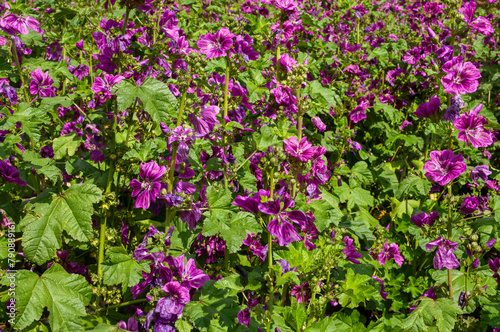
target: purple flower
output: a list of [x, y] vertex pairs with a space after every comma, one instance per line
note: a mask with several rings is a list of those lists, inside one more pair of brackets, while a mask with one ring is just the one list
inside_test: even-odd
[[75, 46], [76, 44], [76, 46], [79, 50], [83, 50], [84, 46], [84, 39], [82, 39], [78, 42], [76, 42]]
[[139, 326], [137, 321], [132, 317], [130, 317], [127, 323], [124, 321], [120, 321], [119, 324], [119, 329], [120, 329], [132, 332], [139, 332]]
[[176, 281], [172, 281], [165, 284], [161, 289], [168, 294], [168, 297], [161, 298], [156, 305], [155, 312], [159, 313], [162, 318], [168, 317], [168, 314], [176, 315], [180, 315], [184, 309], [184, 305], [190, 301], [189, 289], [181, 285]]
[[471, 173], [471, 178], [475, 183], [480, 177], [483, 181], [487, 181], [488, 180], [488, 176], [493, 173], [489, 170], [489, 166], [487, 165], [482, 165], [474, 167]]
[[296, 9], [298, 5], [298, 3], [292, 0], [275, 0], [274, 3], [274, 4], [277, 8], [282, 10], [285, 11], [292, 11]]
[[488, 262], [488, 264], [490, 268], [494, 273], [493, 277], [496, 279], [497, 283], [500, 283], [500, 277], [499, 273], [500, 265], [500, 258], [496, 257], [498, 258], [492, 259], [491, 258]]
[[495, 32], [493, 28], [492, 28], [491, 24], [487, 18], [480, 16], [474, 20], [474, 16], [476, 8], [476, 2], [464, 2], [459, 12], [464, 15], [464, 20], [468, 23], [470, 27], [487, 36]]
[[3, 83], [0, 83], [0, 94], [9, 99], [9, 101], [11, 104], [12, 105], [17, 104], [18, 100], [18, 98], [16, 90], [12, 87], [8, 85], [4, 86], [3, 87]]
[[350, 238], [346, 235], [343, 240], [345, 245], [343, 252], [346, 256], [346, 259], [356, 264], [361, 264], [361, 262], [357, 260], [362, 257], [361, 253], [357, 252], [355, 247], [353, 244], [354, 240]]
[[428, 172], [424, 175], [431, 180], [436, 182], [440, 185], [443, 186], [447, 184], [452, 180], [460, 176], [466, 169], [466, 165], [463, 161], [463, 156], [459, 154], [455, 156], [451, 150], [446, 150], [442, 151], [434, 151], [430, 152], [430, 160], [426, 162], [423, 169]]
[[124, 78], [123, 76], [119, 75], [106, 74], [105, 73], [104, 78], [100, 77], [96, 77], [94, 81], [94, 83], [90, 90], [94, 91], [97, 94], [102, 92], [104, 96], [104, 99], [109, 99], [111, 96], [112, 87], [117, 84], [121, 82]]
[[417, 107], [417, 109], [414, 113], [416, 116], [421, 117], [429, 118], [440, 109], [441, 101], [440, 103], [440, 98], [435, 95], [430, 99], [430, 101], [429, 102], [425, 102]]
[[54, 157], [53, 147], [48, 145], [46, 145], [41, 149], [40, 154], [42, 158], [49, 158], [53, 159]]
[[151, 161], [145, 164], [141, 164], [140, 169], [140, 176], [143, 181], [142, 183], [136, 179], [134, 179], [129, 183], [133, 190], [131, 196], [132, 197], [139, 195], [137, 199], [135, 204], [135, 208], [139, 208], [148, 209], [151, 201], [155, 202], [156, 198], [159, 193], [161, 189], [161, 184], [159, 181], [167, 169], [164, 165], [160, 167], [155, 161]]
[[241, 35], [236, 36], [236, 40], [234, 45], [234, 49], [236, 53], [240, 54], [245, 62], [248, 63], [252, 60], [257, 60], [259, 57], [259, 53], [255, 51], [254, 50], [250, 45], [253, 45], [253, 40], [248, 34], [244, 36], [246, 37], [239, 36]]
[[409, 125], [413, 125], [413, 123], [407, 120], [404, 120], [400, 126], [400, 130], [404, 130], [405, 127]]
[[280, 62], [281, 66], [283, 66], [287, 72], [291, 72], [294, 66], [297, 65], [297, 61], [295, 60], [287, 54], [286, 53], [280, 56]]
[[458, 243], [453, 242], [447, 239], [443, 239], [443, 237], [442, 237], [430, 242], [426, 246], [426, 250], [429, 251], [434, 247], [438, 247], [436, 254], [434, 258], [433, 263], [434, 268], [439, 270], [443, 268], [451, 269], [455, 269], [459, 267], [459, 262], [454, 253], [458, 248]]
[[203, 137], [209, 134], [214, 128], [216, 124], [220, 122], [217, 119], [217, 115], [221, 109], [217, 106], [208, 106], [203, 108], [200, 112], [200, 117], [195, 117], [193, 113], [189, 115], [191, 121], [197, 133], [197, 137]]
[[379, 253], [378, 258], [378, 260], [381, 265], [385, 265], [386, 261], [391, 260], [389, 259], [394, 258], [395, 262], [401, 267], [404, 260], [404, 259], [400, 254], [399, 250], [399, 246], [395, 243], [391, 243], [389, 246], [387, 242], [386, 243], [385, 241], [383, 250]]
[[476, 197], [471, 196], [465, 198], [462, 205], [460, 209], [460, 212], [465, 215], [471, 214], [475, 212], [477, 209], [480, 203], [478, 198]]
[[184, 162], [187, 160], [189, 152], [189, 145], [195, 142], [196, 138], [197, 137], [193, 136], [194, 131], [188, 128], [184, 130], [183, 126], [179, 126], [172, 130], [172, 134], [167, 141], [170, 146], [174, 141], [179, 141], [178, 149], [177, 150], [177, 154], [179, 162]]
[[295, 285], [292, 289], [290, 293], [291, 295], [296, 297], [297, 301], [297, 303], [301, 303], [303, 302], [308, 303], [311, 297], [311, 289], [308, 283], [304, 282], [302, 286], [298, 285]]
[[311, 143], [307, 141], [307, 137], [303, 137], [299, 143], [296, 137], [291, 136], [289, 140], [285, 139], [284, 142], [285, 146], [285, 150], [290, 156], [298, 158], [301, 162], [306, 162], [309, 160], [314, 159], [318, 154], [320, 155], [324, 154], [324, 148], [313, 147]]
[[280, 246], [285, 246], [293, 242], [302, 240], [298, 232], [290, 221], [296, 223], [307, 222], [307, 216], [301, 211], [296, 210], [288, 212], [283, 211], [294, 206], [294, 201], [288, 197], [284, 197], [283, 202], [279, 199], [259, 204], [259, 209], [262, 213], [276, 216], [276, 218], [270, 221], [268, 225], [268, 229], [270, 233], [278, 238], [278, 242]]
[[433, 291], [433, 290], [435, 287], [433, 286], [429, 288], [421, 297], [426, 297], [434, 300], [435, 301], [437, 300], [437, 296], [436, 295]]
[[435, 211], [430, 213], [430, 215], [429, 215], [425, 212], [415, 215], [411, 217], [411, 222], [415, 224], [417, 227], [421, 228], [425, 224], [432, 226], [437, 218], [439, 217], [439, 213]]
[[383, 280], [378, 277], [374, 275], [374, 276], [371, 277], [378, 281], [381, 285], [381, 289], [380, 294], [383, 299], [386, 300], [388, 299], [388, 294], [389, 293], [385, 292], [385, 284]]
[[0, 20], [0, 25], [5, 32], [12, 35], [19, 33], [26, 35], [29, 33], [28, 27], [29, 28], [38, 33], [42, 34], [43, 30], [39, 28], [39, 22], [35, 19], [31, 17], [24, 17], [13, 14], [9, 14], [5, 16]]
[[248, 234], [246, 238], [243, 242], [243, 244], [249, 246], [251, 251], [253, 255], [258, 256], [263, 262], [266, 259], [268, 251], [268, 244], [265, 245], [267, 246], [262, 246], [262, 245], [258, 240], [254, 239], [253, 239], [252, 235]]
[[4, 182], [17, 184], [21, 186], [25, 186], [28, 185], [24, 181], [20, 179], [19, 170], [13, 166], [7, 161], [0, 160], [0, 177]]
[[366, 114], [365, 113], [367, 105], [363, 102], [352, 110], [349, 114], [350, 120], [355, 123], [357, 123], [367, 118]]
[[122, 220], [122, 227], [120, 233], [121, 238], [123, 243], [126, 245], [130, 244], [129, 243], [128, 236], [129, 238], [129, 226], [124, 224]]
[[451, 103], [447, 108], [443, 116], [443, 120], [446, 121], [452, 122], [452, 123], [460, 116], [460, 112], [461, 108], [465, 105], [465, 103], [459, 94], [457, 94], [451, 98]]
[[49, 77], [49, 71], [44, 73], [40, 68], [36, 68], [31, 74], [32, 80], [29, 85], [30, 92], [33, 96], [38, 94], [42, 97], [54, 97], [56, 94], [56, 88], [50, 85], [54, 82], [52, 78]]
[[196, 269], [195, 262], [191, 257], [184, 266], [184, 254], [178, 257], [174, 257], [168, 256], [166, 259], [174, 275], [178, 277], [182, 282], [182, 286], [189, 288], [193, 288], [197, 289], [203, 286], [204, 283], [210, 279], [205, 273], [201, 270]]
[[259, 194], [252, 197], [244, 197], [240, 195], [237, 196], [232, 204], [242, 208], [244, 210], [255, 214], [259, 212], [260, 196], [269, 196], [266, 194], [264, 194], [265, 191], [261, 189], [259, 192]]
[[250, 308], [246, 308], [242, 310], [237, 314], [237, 316], [239, 324], [245, 325], [247, 329], [249, 326], [251, 318]]
[[446, 93], [455, 94], [461, 94], [472, 93], [476, 91], [479, 84], [478, 80], [481, 76], [479, 70], [470, 62], [463, 63], [463, 56], [458, 56], [447, 62], [443, 66], [442, 70], [448, 74], [441, 79]]
[[90, 68], [88, 66], [81, 64], [77, 66], [76, 67], [71, 65], [68, 66], [68, 68], [69, 72], [75, 76], [80, 80], [89, 75], [89, 70]]
[[48, 60], [58, 61], [63, 58], [62, 57], [61, 55], [62, 53], [62, 46], [57, 41], [52, 43], [46, 48], [47, 61]]
[[277, 87], [272, 90], [272, 93], [274, 96], [277, 104], [285, 106], [293, 105], [298, 102], [296, 98], [293, 94], [291, 88], [278, 84]]
[[313, 125], [321, 132], [323, 132], [325, 131], [327, 127], [318, 116], [314, 117], [313, 116], [312, 121]]
[[465, 113], [457, 118], [454, 122], [454, 126], [460, 131], [458, 135], [458, 139], [467, 143], [468, 147], [470, 142], [475, 148], [482, 147], [487, 147], [493, 143], [493, 136], [489, 130], [484, 129], [483, 125], [488, 123], [487, 119], [482, 116], [478, 115], [483, 105], [481, 103], [469, 113]]
[[209, 33], [201, 37], [201, 38], [197, 43], [201, 53], [206, 55], [209, 60], [215, 57], [227, 56], [226, 52], [230, 49], [233, 44], [233, 38], [236, 36], [226, 28], [222, 28], [214, 34]]

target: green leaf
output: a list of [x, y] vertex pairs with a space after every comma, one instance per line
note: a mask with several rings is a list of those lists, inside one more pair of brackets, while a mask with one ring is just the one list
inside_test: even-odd
[[33, 167], [36, 169], [37, 173], [40, 173], [46, 176], [54, 183], [57, 183], [58, 179], [62, 180], [62, 174], [60, 169], [55, 166], [55, 160], [48, 158], [41, 158], [40, 155], [32, 151], [25, 151], [22, 156], [24, 160], [30, 163], [32, 168]]
[[211, 321], [213, 317], [218, 317], [221, 327], [228, 327], [230, 331], [234, 330], [238, 324], [236, 320], [237, 315], [240, 310], [238, 297], [230, 294], [232, 290], [228, 289], [220, 289], [214, 286], [215, 281], [209, 280], [204, 284], [201, 296], [198, 301], [189, 302], [184, 308], [183, 315], [188, 321], [193, 323], [198, 329], [207, 330], [211, 325]]
[[369, 56], [368, 54], [368, 59], [377, 58], [382, 66], [386, 66], [388, 63], [389, 54], [388, 53], [386, 49], [382, 47], [379, 47], [370, 52]]
[[350, 269], [348, 269], [345, 279], [343, 283], [343, 291], [339, 298], [338, 302], [344, 307], [352, 308], [353, 309], [359, 306], [360, 303], [366, 304], [366, 300], [374, 299], [381, 296], [375, 287], [368, 282], [372, 280], [371, 276], [356, 274]]
[[373, 181], [373, 177], [372, 173], [368, 167], [367, 163], [363, 161], [359, 161], [353, 166], [351, 170], [352, 174], [356, 177], [357, 180], [359, 180], [364, 183], [372, 183]]
[[81, 137], [74, 132], [73, 132], [57, 138], [53, 140], [54, 159], [59, 160], [66, 156], [73, 156], [76, 152], [80, 145], [82, 141]]
[[167, 123], [171, 118], [176, 116], [177, 100], [166, 84], [150, 77], [149, 77], [138, 87], [135, 83], [130, 80], [124, 80], [114, 87], [114, 92], [116, 90], [118, 106], [122, 109], [126, 109], [131, 106], [135, 98], [139, 98], [144, 106], [144, 110], [152, 117], [153, 121], [158, 123], [162, 122]]
[[256, 144], [256, 148], [260, 151], [264, 151], [267, 152], [267, 151], [270, 146], [274, 146], [280, 144], [281, 144], [281, 142], [278, 138], [274, 131], [272, 130], [270, 126], [262, 126], [260, 132], [257, 132], [257, 131], [253, 133], [253, 137]]
[[227, 277], [225, 277], [216, 281], [215, 286], [219, 289], [229, 289], [231, 295], [235, 295], [240, 292], [244, 289], [243, 285], [241, 283], [241, 279], [240, 275], [236, 274], [234, 274]]
[[92, 222], [91, 218], [94, 210], [92, 205], [101, 199], [101, 191], [97, 186], [83, 183], [74, 185], [60, 195], [53, 195], [51, 203], [43, 201], [30, 204], [33, 208], [21, 221], [20, 226], [24, 231], [22, 243], [26, 257], [31, 260], [40, 265], [51, 259], [55, 253], [62, 245], [62, 233], [63, 229], [72, 238], [77, 241], [86, 242], [90, 241], [92, 234]]
[[460, 308], [453, 300], [440, 298], [435, 301], [429, 298], [421, 298], [421, 301], [419, 305], [403, 322], [403, 329], [406, 331], [428, 331], [428, 328], [434, 326], [438, 328], [438, 331], [443, 332], [452, 331], [457, 320], [457, 315], [461, 314], [462, 312]]
[[141, 264], [132, 258], [123, 247], [110, 247], [106, 252], [107, 261], [102, 264], [103, 276], [103, 282], [107, 285], [114, 285], [121, 284], [126, 290], [126, 287], [131, 287], [139, 283], [142, 277], [142, 271], [149, 272], [149, 264]]
[[[86, 313], [85, 306], [89, 304], [92, 294], [91, 288], [83, 276], [66, 272], [62, 266], [58, 264], [54, 264], [40, 276], [33, 272], [26, 270], [19, 270], [16, 275], [16, 310], [18, 311], [15, 318], [15, 329], [22, 330], [30, 325], [33, 321], [39, 321], [45, 308], [49, 310], [49, 323], [53, 331], [66, 331], [70, 332], [83, 330], [81, 319]], [[2, 284], [6, 285], [11, 281], [5, 276], [2, 280]]]
[[[18, 108], [14, 111], [14, 115], [8, 117], [6, 123], [2, 126], [5, 129], [11, 129], [17, 122], [21, 122], [21, 130], [34, 140], [36, 142], [38, 142], [41, 136], [40, 132], [41, 130], [42, 124], [46, 124], [50, 123], [50, 119], [47, 112], [37, 108], [31, 107], [26, 103], [20, 103]], [[9, 115], [11, 113], [7, 112]]]
[[217, 189], [211, 185], [207, 190], [207, 198], [211, 215], [219, 219], [224, 218], [227, 214], [228, 211], [231, 207], [230, 203], [232, 202], [232, 195], [230, 190], [226, 189]]
[[283, 313], [284, 318], [287, 324], [292, 327], [295, 331], [299, 332], [303, 330], [304, 324], [307, 319], [307, 314], [306, 309], [302, 303], [298, 303], [294, 302], [292, 305], [284, 308]]
[[362, 332], [366, 331], [364, 324], [360, 320], [360, 315], [359, 311], [355, 310], [351, 314], [347, 314], [341, 313], [337, 315], [333, 322], [335, 327], [331, 329], [331, 331], [342, 332], [350, 332], [354, 331], [358, 332]]
[[144, 143], [138, 143], [134, 144], [134, 148], [129, 150], [123, 157], [124, 160], [135, 159], [136, 159], [144, 163], [147, 161], [151, 160], [152, 152], [157, 148], [157, 144], [153, 141], [149, 140]]
[[310, 85], [309, 89], [309, 93], [312, 99], [321, 103], [327, 106], [335, 106], [342, 103], [340, 98], [336, 92], [332, 89], [323, 86], [319, 81], [315, 80]]
[[427, 196], [429, 192], [430, 188], [430, 183], [427, 179], [423, 179], [417, 176], [412, 175], [407, 178], [403, 180], [400, 184], [396, 193], [396, 198], [401, 201], [403, 198], [407, 198], [408, 194], [413, 193], [419, 196]]
[[374, 206], [375, 203], [374, 198], [371, 194], [370, 191], [364, 189], [360, 187], [357, 187], [351, 190], [351, 194], [347, 202], [347, 207], [350, 211], [356, 207], [361, 208], [365, 208], [365, 209], [370, 206]]
[[325, 191], [322, 195], [323, 199], [314, 200], [308, 205], [312, 208], [315, 219], [316, 217], [315, 224], [319, 232], [321, 232], [332, 224], [338, 225], [342, 216], [342, 212], [338, 207], [338, 205], [333, 205], [328, 201], [323, 198], [326, 197], [335, 197]]
[[403, 121], [403, 114], [398, 110], [391, 106], [392, 105], [382, 103], [378, 98], [376, 100], [375, 98], [374, 109], [376, 111], [382, 111], [384, 115], [387, 119], [388, 120], [395, 123], [399, 123]]
[[248, 212], [238, 212], [237, 214], [230, 217], [224, 215], [222, 219], [212, 216], [209, 218], [205, 219], [202, 234], [205, 236], [212, 236], [219, 233], [226, 242], [226, 246], [231, 254], [239, 250], [247, 233], [252, 234], [252, 233], [256, 234], [261, 232], [262, 228], [256, 220], [254, 215]]

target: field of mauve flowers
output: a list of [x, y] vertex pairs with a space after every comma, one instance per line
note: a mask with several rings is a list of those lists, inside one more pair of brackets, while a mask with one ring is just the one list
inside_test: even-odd
[[155, 331], [264, 331], [268, 332], [377, 331], [500, 331], [500, 150], [500, 0], [467, 1], [463, 0], [233, 0], [10, 0], [0, 4], [0, 256], [0, 331]]

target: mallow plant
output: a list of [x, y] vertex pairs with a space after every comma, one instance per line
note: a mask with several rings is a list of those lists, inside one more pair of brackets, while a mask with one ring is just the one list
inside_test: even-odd
[[500, 13], [497, 0], [473, 1], [262, 0], [214, 1], [190, 0], [80, 0], [16, 1], [0, 3], [0, 271], [0, 331], [283, 331], [500, 331], [499, 197]]

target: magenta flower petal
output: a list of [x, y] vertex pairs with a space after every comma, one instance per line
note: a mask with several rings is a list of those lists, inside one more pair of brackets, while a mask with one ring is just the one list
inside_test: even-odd
[[446, 150], [442, 151], [432, 151], [430, 154], [430, 160], [426, 162], [424, 166], [424, 170], [428, 172], [424, 175], [431, 180], [436, 182], [440, 185], [443, 186], [447, 184], [452, 180], [456, 178], [466, 170], [466, 165], [463, 161], [463, 156], [459, 154], [455, 156], [451, 150]]

